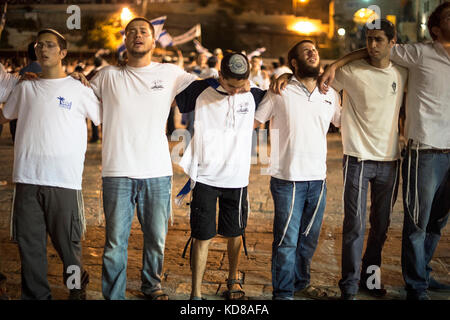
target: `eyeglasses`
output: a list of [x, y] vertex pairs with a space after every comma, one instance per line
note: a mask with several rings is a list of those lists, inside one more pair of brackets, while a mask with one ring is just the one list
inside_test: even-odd
[[46, 42], [48, 43], [38, 42], [40, 43], [36, 43], [34, 47], [37, 49], [41, 50], [45, 47], [49, 49], [50, 50], [52, 50], [58, 47], [58, 44], [53, 42]]

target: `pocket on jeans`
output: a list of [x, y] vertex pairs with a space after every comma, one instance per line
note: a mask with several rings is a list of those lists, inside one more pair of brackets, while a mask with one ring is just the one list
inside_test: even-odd
[[71, 225], [71, 232], [70, 237], [71, 241], [75, 242], [79, 242], [81, 241], [82, 231], [81, 222], [79, 217], [78, 212], [74, 211], [72, 212]]
[[290, 186], [292, 185], [292, 181], [284, 180], [273, 177], [271, 177], [270, 184], [282, 186]]
[[275, 194], [284, 195], [288, 193], [292, 193], [293, 183], [292, 181], [283, 180], [272, 177], [270, 181], [270, 189], [272, 194]]

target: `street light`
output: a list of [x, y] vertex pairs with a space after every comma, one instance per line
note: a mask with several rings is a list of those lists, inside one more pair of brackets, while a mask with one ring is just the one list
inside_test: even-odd
[[120, 17], [121, 18], [121, 22], [123, 26], [127, 24], [133, 18], [133, 14], [129, 9], [128, 7], [124, 7], [122, 10]]
[[347, 31], [343, 28], [339, 28], [337, 31], [338, 35], [342, 37], [345, 36], [346, 32]]
[[292, 26], [291, 29], [301, 34], [309, 35], [310, 34], [317, 31], [317, 27], [312, 22], [308, 21], [299, 21]]
[[372, 21], [379, 18], [375, 11], [372, 10], [367, 8], [362, 8], [360, 9], [354, 13], [353, 21], [359, 24], [364, 24], [368, 22]]

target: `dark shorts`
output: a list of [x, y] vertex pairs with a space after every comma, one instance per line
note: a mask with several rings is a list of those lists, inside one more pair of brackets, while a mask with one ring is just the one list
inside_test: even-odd
[[[190, 218], [191, 232], [191, 236], [196, 239], [203, 240], [208, 240], [214, 237], [217, 233], [225, 237], [237, 237], [244, 233], [247, 222], [248, 212], [247, 191], [247, 187], [241, 188], [221, 188], [211, 186], [197, 182], [193, 190], [192, 200], [190, 205], [191, 209]], [[218, 227], [216, 233], [216, 207], [217, 199], [219, 199], [219, 206]]]

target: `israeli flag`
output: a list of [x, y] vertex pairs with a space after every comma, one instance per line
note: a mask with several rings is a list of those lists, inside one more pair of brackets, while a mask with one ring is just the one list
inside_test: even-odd
[[181, 207], [183, 203], [183, 200], [188, 193], [195, 187], [195, 181], [191, 179], [190, 178], [176, 196], [174, 200], [175, 203], [177, 207]]
[[159, 39], [159, 37], [161, 34], [163, 30], [164, 24], [167, 18], [167, 16], [161, 16], [150, 21], [152, 24], [154, 28], [155, 32], [155, 39]]
[[198, 53], [204, 53], [207, 57], [211, 57], [212, 55], [212, 53], [206, 48], [202, 46], [200, 42], [196, 39], [193, 40], [193, 41], [195, 48]]
[[162, 31], [158, 39], [158, 41], [163, 48], [174, 45], [173, 44], [173, 40], [169, 33], [165, 30], [162, 30]]

